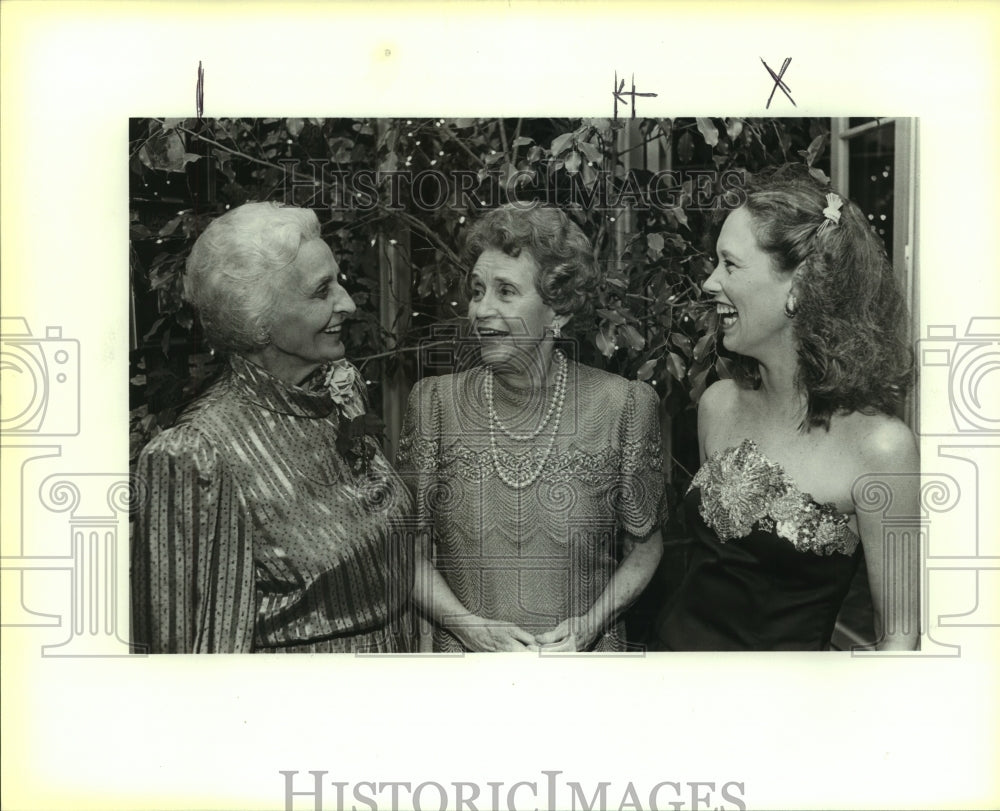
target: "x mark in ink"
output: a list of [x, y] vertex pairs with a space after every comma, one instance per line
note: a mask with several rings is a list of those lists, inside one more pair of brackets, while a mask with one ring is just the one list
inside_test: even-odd
[[780, 88], [793, 105], [797, 106], [792, 98], [790, 94], [790, 89], [785, 83], [782, 78], [792, 60], [790, 58], [785, 58], [778, 74], [773, 71], [761, 57], [761, 61], [768, 72], [774, 81], [774, 84], [767, 102], [766, 108], [769, 109], [772, 100], [776, 90]]

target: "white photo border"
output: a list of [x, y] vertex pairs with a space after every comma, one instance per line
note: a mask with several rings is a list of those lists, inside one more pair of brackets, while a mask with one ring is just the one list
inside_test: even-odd
[[[989, 180], [1000, 175], [992, 134], [998, 131], [1000, 9], [976, 2], [934, 10], [921, 4], [443, 3], [31, 3], [12, 0], [2, 7], [1, 315], [23, 321], [49, 383], [62, 373], [37, 437], [3, 437], [3, 791], [5, 808], [284, 808], [286, 771], [327, 771], [327, 808], [336, 808], [334, 782], [544, 782], [546, 770], [590, 788], [607, 780], [615, 808], [630, 782], [643, 800], [658, 782], [739, 784], [746, 808], [996, 807], [998, 618], [996, 474], [998, 375], [984, 376], [999, 351], [1000, 282], [987, 247], [1000, 213]], [[205, 67], [205, 116], [609, 116], [614, 72], [659, 95], [638, 100], [638, 115], [901, 115], [919, 118], [918, 225], [923, 363], [920, 396], [923, 470], [956, 486], [926, 497], [942, 511], [931, 542], [943, 544], [928, 597], [937, 640], [960, 654], [903, 658], [797, 655], [663, 655], [580, 661], [513, 658], [128, 657], [123, 647], [60, 656], [80, 589], [68, 559], [86, 549], [125, 550], [122, 481], [127, 475], [128, 118], [157, 115], [193, 116], [198, 61]], [[779, 92], [764, 111], [773, 83], [759, 60], [778, 66], [791, 56], [785, 78], [797, 107]], [[94, 581], [125, 569], [120, 558], [85, 572]], [[117, 578], [114, 599], [127, 606], [127, 577]], [[119, 608], [116, 634], [127, 639], [126, 611]]]

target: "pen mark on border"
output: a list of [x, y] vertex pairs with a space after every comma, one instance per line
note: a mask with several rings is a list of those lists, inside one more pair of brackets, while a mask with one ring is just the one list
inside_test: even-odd
[[197, 75], [196, 92], [196, 117], [199, 121], [203, 118], [204, 102], [204, 71], [202, 61], [199, 60]]
[[791, 57], [785, 58], [781, 68], [777, 75], [774, 73], [761, 56], [760, 60], [774, 81], [774, 85], [772, 89], [765, 108], [769, 109], [775, 93], [777, 89], [781, 89], [793, 106], [797, 106], [790, 94], [790, 89], [783, 80], [783, 76], [792, 60]]
[[624, 78], [619, 81], [616, 70], [612, 92], [614, 104], [613, 113], [613, 120], [618, 121], [618, 103], [626, 104], [626, 96], [631, 98], [630, 106], [632, 119], [636, 119], [635, 99], [637, 96], [642, 97], [655, 97], [659, 94], [652, 92], [637, 92], [633, 73], [631, 77], [631, 88], [628, 92], [624, 90], [625, 84]]

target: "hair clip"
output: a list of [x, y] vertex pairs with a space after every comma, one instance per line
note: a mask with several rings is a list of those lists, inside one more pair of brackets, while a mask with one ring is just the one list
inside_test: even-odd
[[843, 205], [843, 200], [835, 193], [829, 193], [826, 195], [827, 205], [823, 210], [823, 214], [826, 220], [821, 226], [821, 231], [833, 225], [839, 224], [841, 217], [841, 209]]

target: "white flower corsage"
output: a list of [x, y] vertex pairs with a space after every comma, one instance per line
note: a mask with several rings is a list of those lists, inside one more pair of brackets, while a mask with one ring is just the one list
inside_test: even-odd
[[342, 359], [332, 364], [325, 380], [325, 384], [329, 391], [332, 399], [340, 408], [342, 414], [348, 420], [352, 420], [364, 414], [366, 410], [364, 402], [360, 392], [360, 372], [346, 360]]

